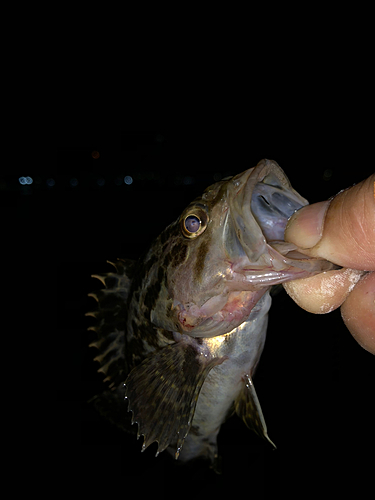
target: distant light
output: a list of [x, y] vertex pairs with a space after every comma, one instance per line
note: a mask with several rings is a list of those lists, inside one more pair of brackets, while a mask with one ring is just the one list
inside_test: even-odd
[[118, 186], [121, 186], [123, 181], [122, 177], [116, 177], [114, 182], [116, 182], [114, 183]]
[[130, 176], [125, 176], [124, 180], [125, 184], [129, 185], [133, 183], [133, 178]]
[[165, 139], [165, 138], [162, 134], [158, 133], [159, 134], [156, 134], [155, 138], [155, 142], [159, 142], [160, 143], [164, 141]]
[[99, 151], [95, 150], [91, 153], [92, 158], [97, 159], [101, 156], [100, 155]]
[[189, 176], [185, 176], [183, 179], [183, 184], [186, 185], [192, 185], [194, 182], [194, 178]]
[[55, 180], [53, 178], [49, 178], [48, 180], [47, 178], [46, 184], [50, 187], [56, 186], [55, 185]]
[[333, 170], [331, 169], [325, 169], [323, 173], [323, 180], [328, 181], [332, 178], [333, 172]]
[[19, 180], [20, 184], [23, 185], [31, 185], [33, 183], [33, 179], [32, 178], [28, 176], [29, 177], [20, 177]]
[[219, 181], [223, 178], [222, 177], [220, 172], [218, 172], [214, 173], [214, 177], [213, 175], [215, 181]]
[[73, 187], [76, 187], [78, 184], [78, 180], [75, 178], [71, 178], [69, 182], [71, 183], [69, 184]]
[[97, 184], [101, 187], [105, 185], [105, 179], [103, 177], [99, 177], [96, 182], [97, 182]]

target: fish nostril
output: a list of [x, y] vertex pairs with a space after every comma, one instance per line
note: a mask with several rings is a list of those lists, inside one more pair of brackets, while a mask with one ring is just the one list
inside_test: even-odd
[[261, 197], [265, 203], [269, 206], [270, 206], [270, 204], [266, 198], [264, 196], [260, 195], [260, 199]]

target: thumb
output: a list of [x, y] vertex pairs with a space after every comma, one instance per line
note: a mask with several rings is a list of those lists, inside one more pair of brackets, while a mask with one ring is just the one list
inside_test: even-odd
[[285, 240], [294, 243], [306, 254], [315, 257], [324, 258], [340, 266], [363, 270], [375, 270], [375, 201], [374, 197], [375, 183], [375, 173], [368, 178], [355, 186], [341, 192], [331, 200], [317, 203], [303, 207], [292, 216], [287, 225], [285, 232]]

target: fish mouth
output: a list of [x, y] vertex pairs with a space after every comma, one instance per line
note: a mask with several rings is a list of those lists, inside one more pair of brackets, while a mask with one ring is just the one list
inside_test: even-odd
[[230, 209], [225, 226], [224, 244], [229, 258], [235, 263], [234, 270], [246, 276], [246, 281], [255, 285], [271, 285], [295, 279], [302, 278], [335, 268], [335, 265], [323, 259], [312, 258], [304, 254], [303, 250], [292, 244], [284, 241], [284, 231], [290, 217], [299, 209], [308, 204], [307, 200], [298, 194], [292, 187], [284, 172], [276, 162], [269, 160], [262, 160], [256, 167], [234, 177], [228, 193], [228, 197]]

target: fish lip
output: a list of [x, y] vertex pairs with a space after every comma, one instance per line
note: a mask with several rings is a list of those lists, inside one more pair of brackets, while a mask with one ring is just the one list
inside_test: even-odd
[[[265, 252], [266, 244], [266, 240], [261, 229], [252, 212], [251, 207], [251, 201], [252, 193], [256, 184], [259, 180], [257, 173], [259, 166], [249, 169], [232, 178], [227, 192], [229, 209], [224, 227], [227, 252], [231, 260], [235, 260], [241, 253], [246, 255], [250, 262], [257, 262]], [[234, 256], [233, 251], [238, 254]]]
[[265, 257], [265, 265], [261, 262], [253, 263], [245, 259], [233, 265], [232, 270], [232, 280], [227, 282], [227, 287], [231, 289], [238, 289], [239, 285], [244, 290], [256, 290], [262, 287], [267, 287], [289, 281], [304, 278], [336, 268], [334, 264], [324, 259], [318, 259], [310, 258], [301, 253], [291, 251], [292, 257], [288, 256], [289, 251], [284, 255], [267, 243], [267, 254]]

